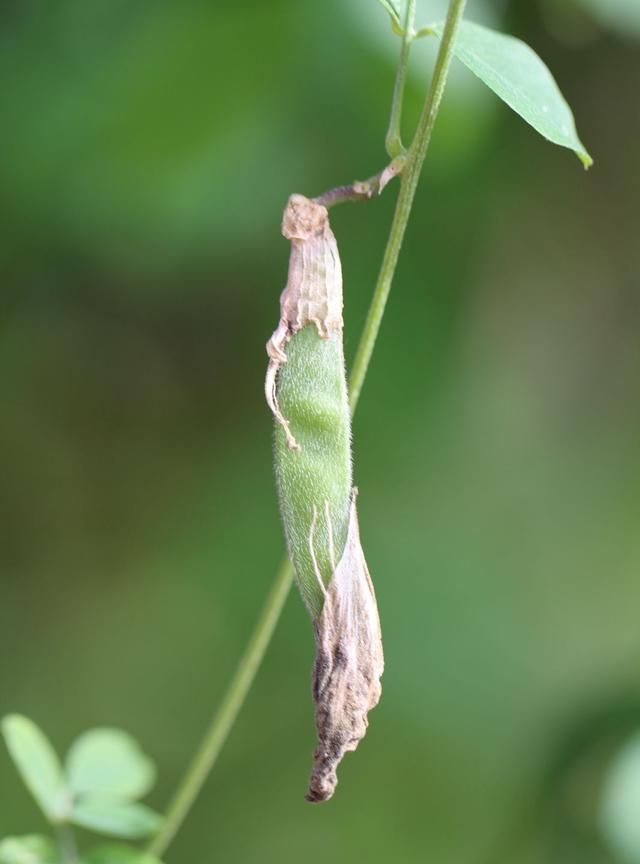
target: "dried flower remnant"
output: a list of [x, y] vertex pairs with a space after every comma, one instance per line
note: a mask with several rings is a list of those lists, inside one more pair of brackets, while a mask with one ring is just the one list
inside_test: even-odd
[[316, 326], [319, 336], [325, 338], [336, 332], [342, 332], [342, 274], [336, 241], [329, 225], [327, 208], [301, 195], [294, 194], [290, 198], [283, 214], [282, 233], [291, 243], [288, 280], [280, 299], [281, 317], [278, 327], [267, 344], [269, 363], [265, 384], [266, 399], [276, 418], [286, 432], [288, 448], [297, 450], [299, 446], [292, 434], [288, 423], [279, 410], [276, 382], [279, 366], [287, 360], [285, 347], [294, 334], [311, 322]]
[[330, 227], [326, 208], [318, 202], [293, 194], [284, 212], [282, 232], [292, 243], [287, 284], [281, 296], [281, 321], [267, 345], [269, 360], [264, 394], [276, 420], [275, 463], [280, 506], [289, 550], [299, 588], [313, 618], [317, 646], [313, 685], [318, 742], [307, 800], [320, 802], [331, 797], [337, 783], [336, 768], [345, 752], [355, 749], [367, 729], [367, 712], [378, 703], [383, 662], [379, 620], [373, 588], [360, 543], [352, 478], [350, 422], [342, 341], [342, 274], [336, 241]]
[[354, 490], [347, 539], [343, 554], [326, 591], [324, 607], [320, 618], [315, 622], [316, 652], [313, 680], [316, 725], [319, 743], [314, 755], [314, 766], [306, 800], [313, 802], [329, 800], [337, 783], [336, 768], [345, 753], [354, 750], [366, 733], [368, 712], [378, 703], [381, 693], [380, 680], [384, 666], [380, 626], [374, 590], [360, 541]]

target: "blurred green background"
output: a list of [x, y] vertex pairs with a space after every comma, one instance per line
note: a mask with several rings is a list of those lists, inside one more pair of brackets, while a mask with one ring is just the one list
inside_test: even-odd
[[[640, 183], [640, 18], [637, 0], [559, 0], [470, 3], [467, 16], [524, 37], [553, 69], [597, 165], [586, 176], [574, 154], [545, 143], [460, 66], [451, 79], [404, 245], [392, 297], [353, 429], [362, 535], [378, 595], [387, 649], [383, 696], [362, 746], [342, 766], [337, 795], [327, 806], [311, 807], [303, 801], [315, 741], [309, 683], [313, 649], [310, 623], [298, 595], [291, 595], [260, 675], [211, 779], [167, 857], [173, 862], [371, 862], [464, 864], [620, 861], [597, 829], [603, 775], [617, 744], [640, 726], [640, 256], [638, 202]], [[44, 726], [60, 750], [89, 725], [119, 725], [131, 731], [160, 765], [160, 779], [150, 803], [162, 810], [230, 678], [275, 573], [283, 547], [271, 467], [272, 421], [262, 395], [266, 340], [275, 326], [289, 252], [278, 225], [289, 192], [315, 193], [380, 170], [398, 42], [376, 0], [243, 2], [136, 0], [2, 0], [0, 32], [0, 371], [0, 712], [22, 711]], [[392, 186], [377, 202], [340, 207], [332, 214], [345, 276], [346, 351], [352, 357], [382, 254], [397, 189]], [[37, 830], [43, 825], [2, 748], [0, 755], [0, 836]], [[412, 129], [425, 91], [433, 46], [420, 44], [414, 53], [405, 120]], [[420, 24], [440, 18], [444, 2], [422, 0]]]

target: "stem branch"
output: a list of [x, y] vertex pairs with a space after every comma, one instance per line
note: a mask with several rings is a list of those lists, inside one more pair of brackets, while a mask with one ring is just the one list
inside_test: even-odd
[[356, 181], [351, 184], [336, 187], [314, 198], [315, 202], [328, 208], [336, 204], [351, 201], [366, 201], [381, 193], [390, 180], [401, 173], [404, 167], [406, 158], [403, 154], [399, 154], [383, 169], [376, 174], [364, 181]]
[[[430, 87], [402, 173], [400, 190], [381, 268], [350, 376], [350, 411], [354, 415], [378, 334], [421, 171], [441, 101], [453, 53], [453, 43], [467, 0], [451, 0]], [[164, 853], [182, 824], [213, 767], [240, 710], [266, 652], [289, 591], [293, 573], [290, 563], [284, 559], [268, 595], [253, 633], [223, 699], [170, 804], [163, 825], [148, 846], [148, 853], [159, 856]], [[405, 67], [409, 28], [405, 27], [400, 65]], [[407, 68], [395, 80], [400, 102]], [[400, 112], [394, 92], [394, 107], [392, 111], [392, 123], [399, 125]], [[328, 203], [351, 199], [336, 194]], [[415, 0], [408, 0], [407, 16], [415, 6]]]
[[414, 24], [416, 0], [407, 0], [405, 11], [405, 15], [399, 61], [394, 86], [391, 111], [388, 130], [386, 137], [385, 144], [388, 155], [393, 159], [404, 152], [401, 137], [401, 118], [410, 47], [414, 37]]
[[78, 864], [78, 852], [74, 833], [70, 825], [66, 822], [58, 823], [54, 826], [62, 859], [65, 864]]
[[431, 83], [421, 114], [416, 132], [408, 153], [400, 181], [400, 189], [390, 232], [376, 286], [354, 361], [349, 384], [350, 404], [353, 412], [358, 401], [378, 334], [396, 267], [399, 254], [412, 206], [419, 178], [439, 109], [453, 53], [454, 40], [467, 0], [450, 0], [448, 12]]

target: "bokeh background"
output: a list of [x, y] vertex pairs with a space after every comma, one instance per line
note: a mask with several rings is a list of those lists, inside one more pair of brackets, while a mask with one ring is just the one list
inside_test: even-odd
[[[542, 140], [463, 68], [456, 68], [434, 136], [386, 317], [353, 430], [361, 528], [381, 607], [386, 649], [385, 694], [359, 752], [346, 758], [336, 798], [315, 808], [303, 802], [314, 739], [309, 682], [313, 650], [309, 620], [298, 596], [292, 593], [260, 674], [213, 775], [166, 859], [173, 862], [370, 862], [467, 864], [624, 862], [618, 845], [601, 831], [603, 782], [619, 745], [640, 728], [640, 220], [640, 17], [637, 0], [554, 0], [470, 3], [467, 16], [524, 37], [553, 69], [597, 164], [587, 175], [574, 155]], [[380, 170], [398, 42], [376, 0], [311, 2], [107, 0], [5, 0], [0, 7], [0, 382], [0, 711], [26, 712], [45, 728], [61, 751], [87, 726], [116, 725], [132, 731], [160, 766], [151, 804], [163, 808], [231, 676], [272, 581], [283, 547], [271, 467], [272, 422], [262, 396], [266, 340], [275, 325], [289, 252], [278, 225], [289, 192], [312, 194]], [[345, 275], [346, 351], [352, 357], [382, 254], [397, 191], [392, 187], [375, 203], [339, 207], [332, 215]], [[43, 825], [2, 748], [0, 755], [0, 836], [37, 830]], [[425, 43], [414, 51], [405, 118], [408, 134], [420, 109], [434, 49]], [[440, 18], [444, 2], [422, 0], [420, 24]]]

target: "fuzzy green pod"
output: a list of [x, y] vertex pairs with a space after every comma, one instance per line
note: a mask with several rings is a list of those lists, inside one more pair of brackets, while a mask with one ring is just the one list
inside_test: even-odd
[[314, 325], [307, 325], [292, 338], [287, 347], [287, 362], [282, 366], [279, 377], [278, 398], [280, 408], [294, 432], [299, 448], [289, 448], [285, 430], [278, 424], [275, 434], [275, 464], [279, 498], [289, 551], [303, 598], [314, 619], [320, 615], [324, 601], [324, 593], [318, 579], [319, 572], [324, 587], [328, 585], [343, 551], [346, 538], [352, 485], [350, 427], [341, 335], [336, 332], [322, 339]]
[[281, 319], [267, 346], [269, 361], [264, 394], [276, 420], [275, 461], [279, 501], [288, 547], [301, 593], [313, 618], [316, 646], [313, 687], [318, 741], [307, 800], [320, 802], [331, 797], [337, 783], [336, 768], [345, 752], [354, 749], [366, 732], [368, 711], [379, 701], [383, 660], [379, 621], [374, 591], [360, 543], [352, 478], [350, 420], [342, 340], [342, 275], [337, 246], [325, 207], [300, 195], [292, 195], [283, 216], [283, 233], [292, 243], [288, 281], [281, 297]]
[[326, 208], [300, 195], [289, 198], [283, 219], [283, 233], [292, 243], [288, 282], [281, 298], [281, 321], [268, 346], [270, 361], [266, 394], [277, 418], [274, 453], [279, 499], [288, 548], [301, 594], [314, 619], [320, 615], [324, 601], [324, 593], [344, 549], [352, 488], [350, 423], [342, 340], [342, 274], [336, 241], [329, 225]]

